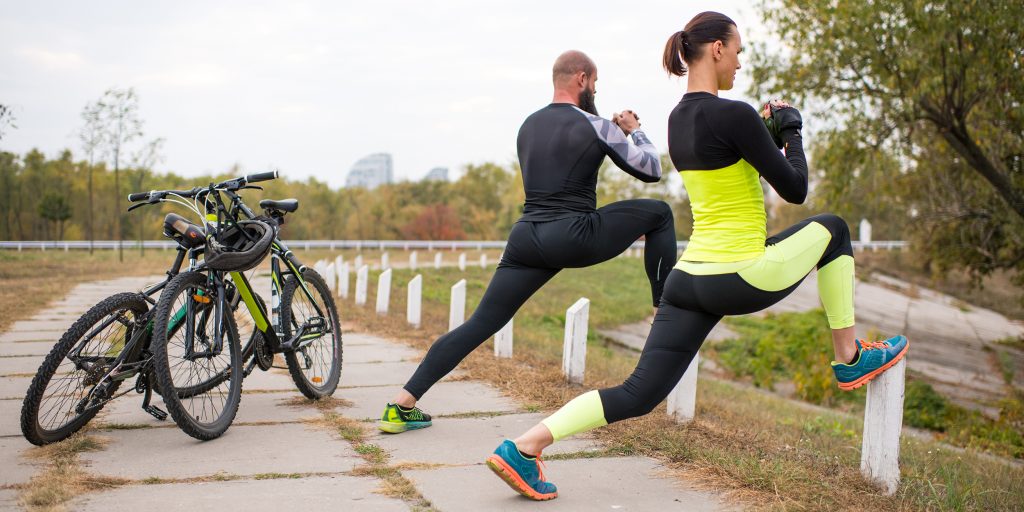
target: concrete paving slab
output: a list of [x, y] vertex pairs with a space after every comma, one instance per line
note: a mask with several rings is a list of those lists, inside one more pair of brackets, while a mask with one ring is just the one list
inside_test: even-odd
[[[243, 395], [234, 423], [253, 422], [297, 422], [305, 419], [318, 418], [322, 416], [316, 409], [308, 405], [292, 406], [286, 403], [301, 395], [297, 393], [252, 393]], [[161, 421], [141, 409], [142, 395], [129, 394], [107, 405], [95, 421], [110, 424], [146, 425], [151, 427], [174, 426], [173, 419]], [[166, 409], [160, 397], [155, 397], [154, 404], [161, 408]]]
[[0, 441], [0, 465], [3, 469], [0, 473], [0, 485], [8, 485], [21, 484], [29, 481], [32, 476], [38, 472], [39, 467], [22, 457], [23, 452], [34, 447], [22, 437], [2, 437]]
[[6, 343], [0, 342], [0, 357], [15, 356], [36, 356], [41, 363], [42, 358], [50, 352], [58, 340], [53, 338], [53, 340], [32, 342], [24, 342]]
[[49, 341], [51, 346], [59, 340], [64, 331], [32, 331], [30, 332], [7, 332], [0, 335], [0, 344], [5, 344], [9, 342], [30, 342]]
[[[665, 469], [652, 459], [639, 457], [563, 460], [546, 462], [545, 475], [559, 488], [559, 498], [543, 504], [544, 511], [627, 511], [684, 510], [692, 512], [730, 510], [728, 506], [713, 495], [683, 487], [680, 482], [662, 474]], [[485, 465], [426, 470], [403, 471], [403, 475], [411, 479], [423, 495], [435, 507], [446, 512], [490, 510], [513, 511], [519, 510], [537, 511], [538, 504], [515, 493]], [[459, 482], [458, 492], [452, 492], [452, 482]]]
[[0, 436], [21, 436], [20, 417], [22, 405], [22, 400], [0, 400]]
[[34, 318], [30, 320], [24, 320], [15, 322], [9, 327], [8, 331], [13, 332], [56, 332], [61, 334], [69, 328], [76, 318], [72, 318], [70, 321], [66, 320], [42, 320]]
[[357, 363], [363, 364], [381, 362], [419, 362], [423, 354], [422, 352], [405, 346], [392, 343], [386, 344], [365, 344], [361, 345], [345, 346], [343, 355], [344, 359], [343, 363], [348, 363], [352, 364]]
[[[433, 416], [474, 412], [507, 412], [519, 410], [514, 401], [502, 395], [497, 389], [482, 383], [470, 381], [462, 382], [441, 382], [432, 387], [420, 403], [421, 408]], [[360, 420], [375, 419], [380, 415], [386, 403], [393, 399], [399, 387], [395, 386], [381, 386], [379, 387], [351, 388], [340, 389], [334, 393], [334, 397], [348, 399], [354, 404], [350, 407], [338, 407], [338, 412], [347, 417]]]
[[287, 370], [273, 368], [266, 372], [256, 369], [243, 381], [242, 392], [253, 391], [294, 391], [298, 393], [297, 389]]
[[25, 377], [2, 377], [0, 380], [0, 398], [24, 398], [29, 386], [31, 382], [31, 378]]
[[340, 442], [327, 432], [308, 425], [296, 424], [253, 426], [233, 426], [220, 438], [207, 442], [198, 441], [175, 429], [104, 430], [99, 434], [112, 440], [104, 451], [83, 453], [81, 459], [99, 474], [135, 479], [143, 479], [148, 477], [183, 478], [210, 475], [221, 472], [237, 475], [251, 475], [265, 473], [345, 472], [350, 470], [361, 461], [347, 443]]
[[417, 368], [418, 363], [402, 362], [381, 363], [372, 365], [349, 363], [346, 357], [343, 361], [343, 365], [339, 387], [400, 385], [404, 384]]
[[35, 374], [38, 370], [42, 362], [43, 358], [38, 356], [30, 357], [0, 357], [0, 376], [7, 376], [13, 374]]
[[[372, 442], [390, 451], [394, 461], [413, 461], [452, 464], [467, 464], [482, 463], [503, 439], [520, 434], [544, 418], [544, 414], [516, 414], [494, 417], [480, 418], [438, 419], [431, 428], [397, 435], [376, 432]], [[555, 444], [544, 452], [550, 454], [600, 450], [601, 445], [594, 440], [583, 437], [575, 437]]]
[[11, 489], [0, 489], [0, 510], [18, 510], [18, 491]]
[[300, 508], [299, 501], [320, 510], [363, 511], [407, 511], [408, 507], [400, 500], [383, 496], [372, 492], [380, 485], [377, 479], [339, 475], [295, 479], [243, 480], [236, 481], [125, 486], [108, 492], [86, 495], [70, 503], [72, 510], [104, 512], [112, 510], [148, 510], [158, 503], [161, 510], [191, 512], [211, 511], [216, 512], [237, 508], [252, 512], [276, 512]]

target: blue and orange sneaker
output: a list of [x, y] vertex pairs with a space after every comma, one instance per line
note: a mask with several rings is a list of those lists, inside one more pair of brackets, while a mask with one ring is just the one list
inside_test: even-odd
[[856, 340], [858, 347], [858, 355], [852, 364], [844, 364], [833, 361], [831, 364], [840, 389], [851, 390], [859, 388], [895, 364], [904, 357], [909, 347], [909, 342], [905, 336], [899, 335], [884, 341], [868, 342], [860, 339]]
[[517, 448], [513, 441], [505, 439], [486, 461], [488, 467], [500, 477], [515, 491], [528, 498], [539, 501], [550, 500], [557, 497], [557, 489], [555, 485], [546, 481], [541, 468], [543, 463], [540, 457], [532, 458], [524, 457]]
[[410, 430], [426, 428], [432, 425], [431, 417], [417, 407], [410, 409], [406, 409], [393, 403], [388, 403], [378, 425], [380, 430], [390, 433], [401, 433]]

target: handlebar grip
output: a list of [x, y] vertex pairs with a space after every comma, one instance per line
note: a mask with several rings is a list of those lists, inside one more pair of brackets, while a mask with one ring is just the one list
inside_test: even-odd
[[270, 180], [278, 178], [278, 172], [276, 169], [275, 171], [253, 174], [246, 176], [246, 182], [251, 183]]
[[129, 202], [135, 202], [144, 200], [148, 200], [151, 192], [141, 192], [139, 193], [135, 193], [129, 194], [127, 198]]

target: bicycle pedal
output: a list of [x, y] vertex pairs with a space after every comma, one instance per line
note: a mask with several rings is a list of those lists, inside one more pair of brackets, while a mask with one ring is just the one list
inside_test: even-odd
[[165, 421], [169, 414], [158, 407], [153, 405], [148, 405], [143, 408], [146, 412], [150, 414], [160, 421]]

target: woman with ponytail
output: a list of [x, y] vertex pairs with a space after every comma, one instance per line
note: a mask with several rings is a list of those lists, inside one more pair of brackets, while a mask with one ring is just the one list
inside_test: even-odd
[[518, 438], [504, 441], [486, 463], [518, 492], [533, 499], [551, 499], [558, 496], [554, 485], [544, 480], [538, 465], [540, 452], [555, 441], [617, 421], [650, 413], [675, 387], [710, 331], [726, 315], [741, 315], [760, 311], [785, 298], [816, 266], [820, 298], [832, 332], [835, 359], [831, 364], [840, 390], [857, 389], [899, 361], [910, 347], [906, 338], [898, 335], [883, 341], [855, 340], [853, 299], [854, 265], [849, 228], [844, 220], [832, 214], [815, 215], [768, 238], [761, 181], [762, 177], [785, 201], [798, 204], [805, 200], [808, 186], [808, 170], [801, 139], [802, 118], [796, 109], [780, 101], [765, 105], [763, 116], [746, 103], [719, 98], [718, 91], [731, 89], [740, 66], [741, 39], [734, 21], [721, 13], [703, 12], [694, 17], [682, 30], [668, 37], [661, 64], [670, 75], [687, 77], [687, 91], [669, 117], [669, 154], [681, 176], [692, 207], [694, 229], [686, 249], [666, 280], [660, 305], [637, 367], [622, 385], [581, 394]]

